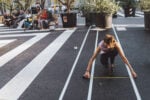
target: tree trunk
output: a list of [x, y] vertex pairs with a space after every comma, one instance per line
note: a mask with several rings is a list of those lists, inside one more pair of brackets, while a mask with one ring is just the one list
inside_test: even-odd
[[32, 1], [30, 0], [25, 0], [25, 5], [24, 10], [27, 10], [29, 8]]
[[42, 9], [44, 9], [45, 1], [46, 0], [41, 0], [41, 5]]
[[150, 30], [150, 12], [144, 12], [144, 20], [145, 30]]
[[3, 10], [2, 3], [0, 3], [0, 11], [3, 16], [4, 11], [3, 13]]

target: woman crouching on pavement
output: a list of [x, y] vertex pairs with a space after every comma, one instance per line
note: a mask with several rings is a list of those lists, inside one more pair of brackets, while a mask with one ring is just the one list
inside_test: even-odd
[[[106, 34], [104, 38], [99, 44], [96, 50], [93, 54], [88, 63], [88, 65], [85, 72], [83, 76], [83, 78], [87, 78], [86, 79], [90, 78], [90, 72], [92, 65], [92, 64], [94, 60], [100, 52], [100, 60], [102, 64], [103, 66], [104, 64], [104, 66], [109, 68], [109, 72], [111, 73], [113, 72], [115, 57], [117, 56], [118, 52], [120, 56], [123, 61], [129, 68], [133, 77], [136, 78], [137, 76], [137, 75], [134, 70], [130, 64], [128, 60], [124, 54], [119, 43], [115, 40], [114, 36], [109, 34]], [[110, 60], [110, 65], [109, 62], [109, 58]]]

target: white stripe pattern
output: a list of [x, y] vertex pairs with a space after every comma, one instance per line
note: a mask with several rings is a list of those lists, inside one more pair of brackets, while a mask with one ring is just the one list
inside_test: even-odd
[[13, 78], [3, 87], [2, 88], [0, 91], [0, 99], [9, 100], [17, 100], [26, 89], [32, 82], [42, 70], [46, 65], [52, 58], [62, 46], [68, 39], [73, 33], [76, 29], [72, 30], [68, 30], [64, 32], [51, 43], [48, 45], [46, 49], [45, 49], [35, 58], [23, 69]]

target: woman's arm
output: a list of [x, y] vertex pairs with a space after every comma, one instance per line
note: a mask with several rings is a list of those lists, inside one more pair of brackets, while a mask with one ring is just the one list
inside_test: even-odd
[[88, 63], [87, 70], [88, 71], [90, 71], [92, 64], [95, 58], [96, 58], [100, 51], [100, 47], [97, 47], [96, 51], [94, 52]]
[[120, 56], [124, 63], [127, 64], [127, 65], [129, 68], [131, 72], [133, 77], [136, 78], [137, 76], [137, 75], [132, 67], [129, 62], [122, 50], [120, 45], [117, 41], [116, 44], [116, 46]]
[[82, 76], [85, 78], [90, 78], [90, 72], [92, 65], [93, 62], [95, 58], [96, 58], [100, 51], [100, 47], [98, 46], [96, 50], [93, 54], [88, 63], [88, 66], [87, 66], [85, 74]]

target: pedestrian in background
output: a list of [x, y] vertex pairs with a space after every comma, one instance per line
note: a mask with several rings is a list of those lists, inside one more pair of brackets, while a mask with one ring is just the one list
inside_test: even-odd
[[[109, 68], [109, 72], [112, 74], [113, 71], [115, 58], [118, 54], [118, 52], [120, 56], [124, 63], [127, 64], [127, 65], [129, 68], [133, 77], [136, 78], [137, 76], [137, 75], [134, 70], [130, 64], [128, 60], [124, 54], [119, 43], [115, 40], [114, 36], [109, 34], [106, 34], [104, 38], [99, 44], [96, 50], [93, 54], [88, 63], [88, 65], [85, 72], [83, 76], [83, 78], [87, 78], [86, 79], [90, 78], [90, 72], [92, 65], [92, 64], [94, 60], [100, 52], [100, 60], [102, 64], [105, 67]], [[110, 59], [110, 63], [109, 65], [109, 61]]]

